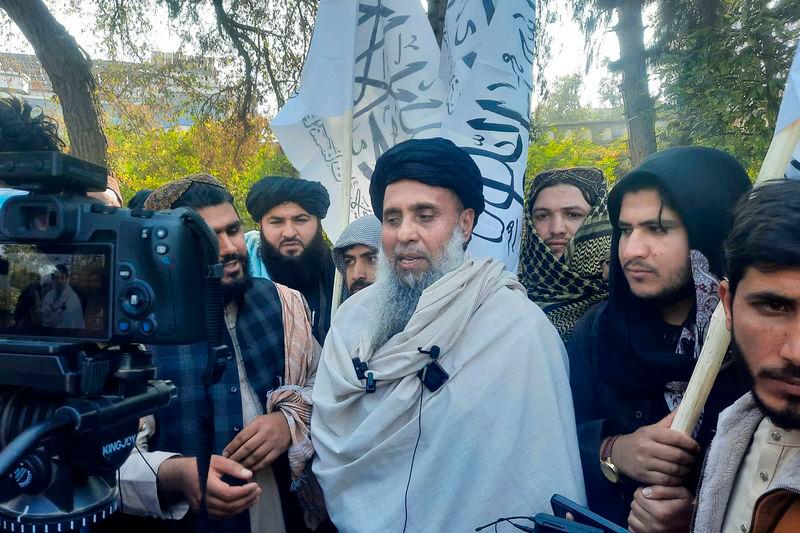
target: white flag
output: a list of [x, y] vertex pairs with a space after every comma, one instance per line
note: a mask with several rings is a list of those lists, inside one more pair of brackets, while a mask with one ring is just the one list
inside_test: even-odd
[[480, 168], [483, 176], [486, 210], [479, 219], [469, 250], [475, 256], [490, 256], [503, 260], [508, 270], [516, 272], [518, 262], [523, 206], [523, 182], [529, 142], [529, 123], [534, 53], [535, 11], [533, 0], [453, 0], [447, 7], [442, 53], [447, 66], [439, 70], [450, 78], [444, 81], [449, 89], [447, 111], [442, 126], [442, 136], [449, 138], [471, 155]]
[[[386, 150], [398, 143], [411, 138], [436, 136], [439, 132], [445, 93], [439, 77], [439, 52], [426, 15], [419, 1], [405, 0], [323, 0], [320, 4], [311, 45], [302, 74], [300, 92], [289, 100], [272, 122], [272, 128], [287, 156], [303, 178], [322, 182], [331, 196], [331, 207], [323, 225], [330, 239], [335, 241], [342, 230], [342, 205], [349, 204], [349, 221], [372, 212], [368, 192], [369, 182], [376, 159]], [[351, 193], [349, 199], [341, 199], [342, 155], [350, 142], [352, 151]], [[347, 112], [352, 112], [352, 131], [345, 131]]]
[[[799, 44], [794, 57], [792, 65], [788, 74], [782, 102], [777, 121], [776, 128], [776, 133], [797, 120], [800, 120], [800, 44]], [[793, 154], [792, 160], [786, 172], [786, 176], [791, 179], [800, 179], [800, 143], [796, 148]]]

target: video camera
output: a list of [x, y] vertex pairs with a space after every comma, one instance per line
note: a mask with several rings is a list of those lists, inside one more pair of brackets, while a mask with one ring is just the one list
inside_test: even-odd
[[194, 211], [182, 208], [167, 212], [121, 209], [96, 203], [84, 193], [106, 190], [106, 169], [57, 152], [22, 153], [0, 153], [0, 180], [12, 187], [27, 190], [30, 194], [8, 198], [0, 211], [0, 457], [0, 527], [9, 530], [36, 530], [68, 531], [98, 521], [117, 509], [115, 473], [135, 447], [139, 418], [167, 404], [177, 394], [172, 383], [157, 380], [150, 353], [140, 345], [187, 344], [207, 339], [205, 304], [219, 286], [217, 239]]

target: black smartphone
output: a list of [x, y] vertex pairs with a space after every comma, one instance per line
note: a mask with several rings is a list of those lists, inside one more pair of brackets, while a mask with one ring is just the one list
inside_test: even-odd
[[534, 516], [534, 531], [538, 533], [551, 533], [555, 532], [574, 533], [603, 533], [601, 529], [550, 515], [545, 513], [540, 513]]
[[576, 522], [598, 528], [604, 533], [628, 533], [628, 530], [593, 512], [587, 508], [559, 494], [555, 494], [551, 499], [551, 505], [554, 515], [561, 518], [565, 518], [567, 512], [571, 513]]

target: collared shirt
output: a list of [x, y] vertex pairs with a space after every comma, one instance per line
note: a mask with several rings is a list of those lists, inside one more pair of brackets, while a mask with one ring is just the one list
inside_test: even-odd
[[[157, 481], [152, 472], [158, 472], [161, 463], [170, 458], [180, 456], [180, 454], [161, 451], [148, 452], [147, 441], [155, 432], [155, 420], [152, 415], [145, 418], [137, 439], [138, 451], [134, 451], [120, 470], [120, 494], [123, 501], [122, 508], [126, 513], [161, 518], [181, 519], [190, 508], [186, 501], [170, 502], [162, 508], [158, 495]], [[271, 465], [254, 474], [254, 479], [262, 489], [261, 497], [250, 509], [251, 532], [278, 533], [285, 533], [284, 519], [276, 480]], [[235, 304], [229, 304], [225, 310], [225, 323], [232, 341], [237, 365], [241, 396], [243, 422], [245, 426], [264, 413], [264, 402], [260, 402], [252, 386], [248, 382], [236, 331], [237, 311]]]
[[786, 430], [773, 425], [766, 416], [758, 426], [746, 455], [738, 471], [722, 526], [722, 533], [747, 533], [750, 529], [756, 502], [761, 495], [775, 488], [773, 481], [780, 470], [800, 454], [800, 430]]

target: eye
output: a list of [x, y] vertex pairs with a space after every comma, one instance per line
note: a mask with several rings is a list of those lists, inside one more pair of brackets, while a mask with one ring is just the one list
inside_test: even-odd
[[371, 256], [367, 258], [369, 259], [368, 260], [369, 264], [375, 264], [377, 261], [377, 256]]
[[345, 257], [344, 261], [346, 266], [352, 265], [354, 262], [353, 258], [349, 257]]
[[419, 217], [420, 221], [424, 222], [422, 223], [427, 223], [432, 221], [434, 217], [433, 215], [429, 214], [420, 214]]
[[587, 216], [582, 213], [578, 212], [568, 212], [568, 217], [574, 220], [586, 218], [586, 217]]
[[632, 228], [630, 227], [623, 227], [619, 228], [621, 235], [626, 236], [630, 236], [632, 232]]
[[390, 216], [388, 217], [384, 217], [384, 224], [387, 225], [391, 226], [395, 226], [399, 225], [400, 221], [400, 217], [398, 216]]
[[763, 313], [769, 315], [776, 315], [785, 314], [790, 312], [790, 307], [785, 303], [780, 301], [771, 301], [757, 302], [756, 307]]

